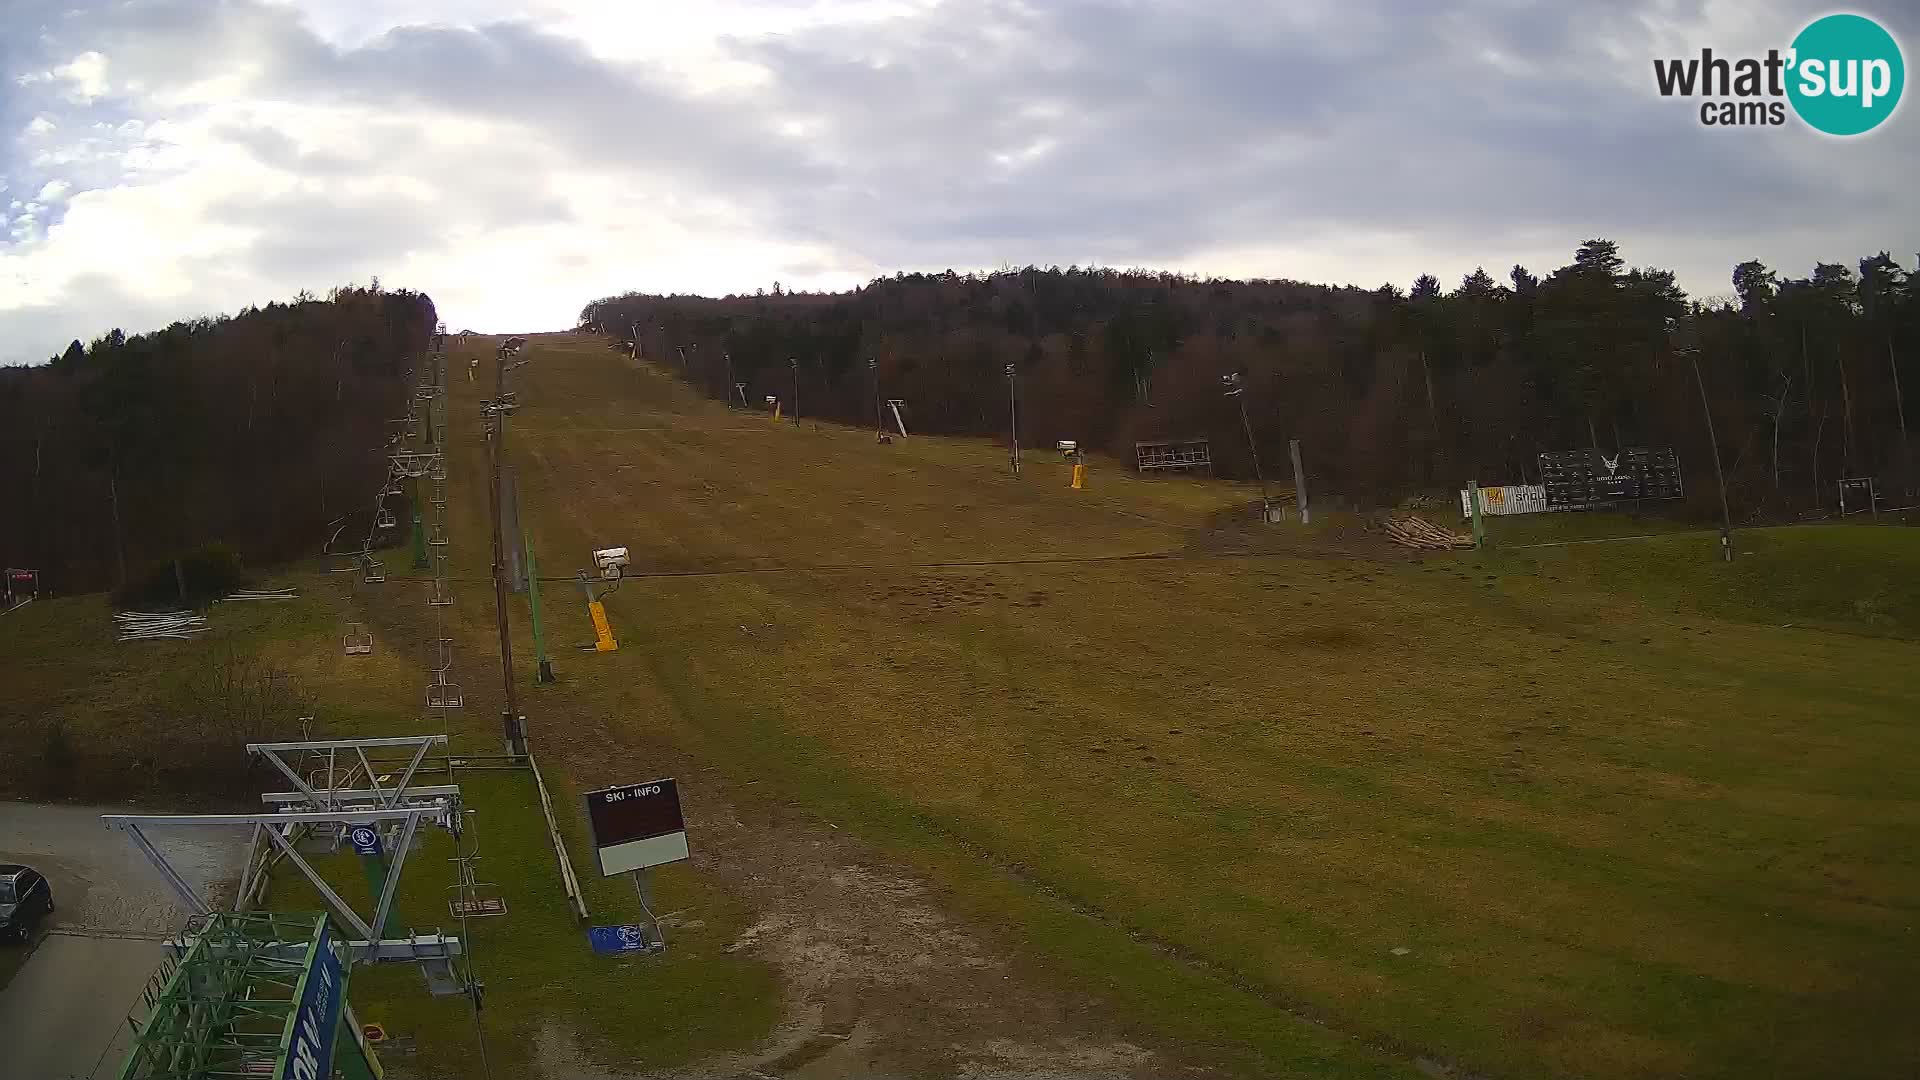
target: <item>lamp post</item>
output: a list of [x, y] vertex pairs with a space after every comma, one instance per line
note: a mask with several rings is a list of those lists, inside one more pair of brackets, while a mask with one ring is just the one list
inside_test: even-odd
[[875, 422], [876, 442], [885, 441], [882, 427], [881, 410], [881, 404], [877, 368], [877, 360], [869, 356], [867, 363], [871, 380]]
[[797, 427], [800, 423], [800, 398], [799, 394], [800, 386], [798, 376], [798, 365], [797, 358], [790, 357], [789, 361], [792, 374], [792, 389], [793, 399], [792, 422]]
[[1731, 544], [1731, 523], [1724, 478], [1711, 410], [1697, 358], [1698, 346], [1687, 345], [1680, 348], [1687, 355], [1692, 367], [1701, 400], [1714, 460], [1722, 514], [1721, 546], [1723, 559], [1729, 562], [1733, 561], [1734, 553]]
[[1244, 400], [1244, 383], [1241, 373], [1234, 372], [1221, 376], [1225, 395], [1237, 401], [1253, 465], [1261, 488], [1263, 524], [1272, 522], [1271, 502]]
[[1016, 476], [1020, 474], [1021, 460], [1018, 427], [1017, 404], [1017, 367], [1009, 362], [1004, 369], [1008, 381], [1009, 393], [1010, 437], [1010, 461], [1012, 474]]

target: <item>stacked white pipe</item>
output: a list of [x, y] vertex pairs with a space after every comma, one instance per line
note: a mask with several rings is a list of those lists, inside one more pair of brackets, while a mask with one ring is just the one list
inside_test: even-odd
[[114, 615], [118, 634], [117, 641], [166, 639], [189, 640], [211, 628], [208, 619], [191, 611], [167, 612], [121, 612]]

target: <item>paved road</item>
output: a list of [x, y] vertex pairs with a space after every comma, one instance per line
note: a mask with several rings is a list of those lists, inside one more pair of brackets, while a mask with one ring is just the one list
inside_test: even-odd
[[[179, 930], [187, 914], [123, 834], [101, 825], [101, 813], [128, 812], [120, 808], [55, 806], [0, 802], [0, 862], [25, 862], [49, 877], [57, 904], [54, 918], [27, 946], [0, 945], [0, 1039], [6, 1075], [49, 1080], [79, 1080], [116, 1074], [129, 1047], [125, 1019], [164, 952], [158, 939]], [[186, 879], [210, 897], [232, 884], [244, 855], [244, 830], [154, 830], [149, 833]]]

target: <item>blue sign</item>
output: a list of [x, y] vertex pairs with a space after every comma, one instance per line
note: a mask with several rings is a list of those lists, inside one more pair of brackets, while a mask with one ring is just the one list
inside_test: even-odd
[[636, 924], [626, 924], [615, 926], [594, 926], [589, 929], [590, 942], [595, 954], [610, 955], [638, 951], [648, 951], [653, 948], [652, 939], [644, 926]]
[[352, 827], [349, 832], [349, 840], [356, 853], [363, 856], [379, 856], [383, 851], [377, 830], [373, 826], [362, 825]]
[[286, 1055], [275, 1074], [275, 1080], [328, 1080], [332, 1075], [333, 1042], [343, 1004], [342, 968], [330, 942], [330, 928], [323, 924], [307, 970], [302, 980], [297, 1007], [292, 1016]]

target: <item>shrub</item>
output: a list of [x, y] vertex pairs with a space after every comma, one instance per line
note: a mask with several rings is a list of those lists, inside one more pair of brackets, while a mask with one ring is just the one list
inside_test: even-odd
[[214, 543], [187, 551], [158, 563], [114, 592], [112, 600], [119, 608], [202, 608], [244, 586], [247, 582], [238, 554], [221, 544]]

